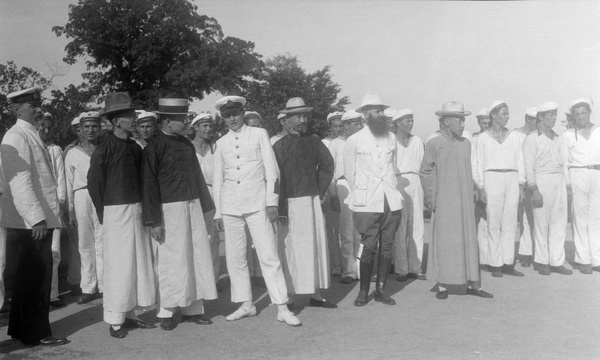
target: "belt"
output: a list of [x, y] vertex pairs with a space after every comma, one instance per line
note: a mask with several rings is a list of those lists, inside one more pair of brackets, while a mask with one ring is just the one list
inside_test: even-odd
[[485, 171], [496, 172], [504, 173], [513, 172], [517, 172], [517, 170], [511, 169], [489, 169]]
[[400, 176], [404, 175], [411, 174], [419, 175], [419, 173], [417, 172], [404, 172], [399, 174]]
[[569, 169], [577, 168], [590, 169], [596, 170], [600, 170], [600, 165], [589, 165], [585, 166], [570, 166]]

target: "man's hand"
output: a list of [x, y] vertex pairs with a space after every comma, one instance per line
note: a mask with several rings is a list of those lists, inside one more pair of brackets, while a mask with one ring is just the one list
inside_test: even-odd
[[69, 212], [69, 226], [73, 228], [77, 228], [77, 224], [76, 217], [74, 212]]
[[279, 216], [279, 223], [282, 225], [287, 225], [288, 223], [288, 217], [286, 216]]
[[47, 221], [43, 220], [33, 226], [32, 229], [32, 234], [33, 240], [40, 241], [46, 237], [48, 233], [46, 222]]
[[341, 210], [339, 199], [336, 197], [331, 197], [330, 200], [330, 209], [334, 212], [338, 212], [338, 214]]
[[524, 200], [525, 196], [525, 192], [524, 185], [519, 185], [519, 203], [520, 203]]
[[476, 204], [480, 202], [481, 201], [480, 194], [479, 190], [478, 189], [474, 189], [474, 201]]
[[216, 228], [219, 232], [223, 232], [224, 231], [224, 227], [222, 218], [217, 218], [219, 219], [214, 219], [214, 224]]
[[485, 204], [487, 204], [487, 194], [483, 188], [481, 189], [479, 189], [479, 191], [480, 201]]
[[532, 197], [531, 197], [533, 208], [539, 208], [543, 207], [543, 197], [539, 191], [537, 189], [532, 192]]
[[151, 237], [155, 239], [157, 242], [161, 244], [164, 243], [164, 227], [161, 225], [151, 226]]
[[571, 202], [573, 198], [573, 195], [571, 186], [567, 186], [567, 198], [568, 202]]
[[266, 210], [267, 214], [268, 217], [271, 223], [276, 223], [278, 219], [279, 216], [278, 211], [278, 207], [276, 206], [267, 206]]

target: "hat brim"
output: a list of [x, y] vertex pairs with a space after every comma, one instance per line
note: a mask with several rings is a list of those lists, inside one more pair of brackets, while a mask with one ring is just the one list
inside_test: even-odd
[[188, 113], [186, 112], [166, 112], [154, 111], [155, 114], [168, 115], [186, 115], [187, 117]]
[[459, 112], [451, 111], [447, 111], [442, 110], [434, 112], [436, 113], [434, 114], [439, 117], [448, 116], [452, 116], [465, 117], [471, 115], [471, 112], [469, 111]]
[[101, 117], [105, 117], [109, 115], [121, 112], [132, 110], [139, 110], [143, 108], [139, 106], [131, 106], [133, 107], [128, 107], [120, 109], [115, 109], [100, 113], [99, 116]]
[[384, 110], [390, 107], [390, 106], [385, 105], [381, 104], [367, 104], [369, 105], [364, 105], [355, 110], [355, 111], [359, 113], [363, 113], [369, 109], [370, 108], [379, 108], [383, 110]]
[[289, 110], [280, 110], [279, 113], [288, 115], [291, 114], [302, 114], [311, 112], [313, 109], [313, 107], [300, 107], [302, 108], [298, 108]]

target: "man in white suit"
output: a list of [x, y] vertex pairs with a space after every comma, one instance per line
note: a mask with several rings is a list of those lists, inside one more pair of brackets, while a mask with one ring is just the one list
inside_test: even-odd
[[13, 229], [17, 235], [20, 253], [12, 300], [8, 331], [8, 335], [30, 346], [40, 345], [51, 346], [62, 345], [70, 342], [65, 338], [56, 338], [52, 336], [48, 317], [52, 271], [52, 254], [51, 247], [53, 230], [61, 227], [56, 181], [50, 164], [48, 152], [37, 132], [34, 122], [34, 117], [41, 105], [41, 87], [35, 87], [11, 93], [7, 97], [11, 103], [11, 109], [17, 118], [17, 122], [4, 136], [1, 147], [2, 164], [6, 182], [2, 200], [3, 213], [0, 222], [0, 227]]

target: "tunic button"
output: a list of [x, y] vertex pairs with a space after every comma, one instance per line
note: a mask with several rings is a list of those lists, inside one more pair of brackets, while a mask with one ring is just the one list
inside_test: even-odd
[[240, 181], [237, 181], [237, 184], [240, 184]]
[[238, 160], [240, 157], [238, 154], [237, 156]]
[[236, 148], [239, 148], [238, 144], [237, 146], [236, 144]]
[[240, 170], [240, 167], [237, 167], [237, 170]]
[[238, 140], [238, 137], [235, 137], [236, 140]]

